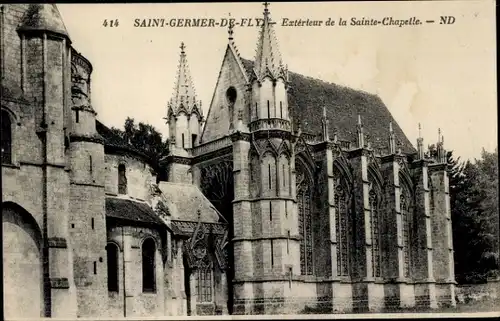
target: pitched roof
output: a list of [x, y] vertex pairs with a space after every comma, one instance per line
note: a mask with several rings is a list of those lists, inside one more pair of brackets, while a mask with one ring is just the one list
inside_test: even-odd
[[23, 19], [19, 28], [21, 30], [43, 30], [61, 34], [69, 38], [69, 35], [67, 31], [61, 16], [55, 4], [31, 4]]
[[[400, 143], [401, 150], [406, 153], [416, 153], [415, 149], [395, 120], [386, 106], [378, 96], [361, 91], [294, 73], [289, 71], [290, 85], [289, 100], [290, 112], [295, 123], [300, 119], [303, 133], [320, 134], [322, 130], [322, 122], [323, 108], [325, 106], [330, 125], [328, 130], [332, 139], [336, 127], [339, 139], [355, 142], [357, 138], [356, 127], [358, 114], [362, 119], [366, 142], [370, 142], [373, 148], [388, 151], [389, 145], [389, 125], [391, 121], [396, 139], [396, 144]], [[245, 68], [249, 74], [253, 67], [253, 61], [242, 59]]]
[[[220, 221], [222, 217], [208, 199], [203, 194], [197, 186], [189, 184], [166, 182], [160, 182], [159, 187], [163, 195], [162, 200], [167, 207], [171, 215], [173, 220], [177, 220], [197, 222], [199, 221], [209, 223], [216, 223]], [[198, 210], [201, 216], [198, 218]]]
[[114, 197], [106, 197], [105, 203], [106, 213], [107, 217], [115, 218], [130, 221], [139, 222], [158, 225], [164, 225], [163, 221], [160, 219], [148, 204], [127, 199], [118, 198]]
[[149, 164], [154, 167], [151, 158], [142, 152], [138, 150], [123, 138], [115, 133], [109, 128], [102, 123], [96, 119], [96, 129], [99, 135], [103, 136], [105, 147], [109, 149], [114, 150], [121, 150], [135, 155], [140, 157], [144, 160]]

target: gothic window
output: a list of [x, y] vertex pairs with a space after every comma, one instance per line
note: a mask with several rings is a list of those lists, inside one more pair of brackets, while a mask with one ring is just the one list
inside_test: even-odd
[[1, 144], [2, 164], [8, 164], [12, 163], [12, 133], [11, 120], [10, 116], [6, 110], [2, 110], [1, 115]]
[[198, 302], [204, 303], [208, 302], [212, 302], [212, 269], [209, 267], [198, 268], [197, 280]]
[[378, 194], [372, 189], [369, 194], [370, 212], [371, 216], [372, 240], [372, 257], [373, 277], [381, 277], [381, 257], [380, 248], [381, 244], [380, 237], [380, 219], [379, 208], [380, 204]]
[[411, 225], [411, 212], [410, 205], [409, 192], [403, 187], [400, 199], [401, 221], [402, 238], [403, 266], [403, 273], [404, 277], [410, 277], [411, 257], [411, 247], [410, 243], [411, 241], [410, 237]]
[[340, 177], [340, 173], [336, 171], [337, 177], [335, 187], [335, 195], [334, 199], [335, 203], [335, 219], [336, 225], [337, 247], [337, 272], [338, 276], [350, 276], [350, 249], [352, 245], [352, 236], [351, 225], [352, 225], [349, 208], [348, 190], [345, 181]]
[[118, 274], [119, 276], [118, 267], [118, 253], [119, 253], [117, 245], [112, 243], [108, 243], [106, 247], [107, 253], [107, 262], [108, 284], [108, 291], [113, 292], [118, 292], [119, 287], [118, 284]]
[[155, 258], [156, 246], [154, 240], [149, 238], [143, 242], [142, 247], [142, 274], [143, 292], [156, 292]]
[[252, 152], [250, 155], [249, 173], [250, 177], [250, 185], [249, 183], [250, 193], [251, 197], [256, 197], [259, 195], [260, 187], [259, 168], [260, 164], [259, 157], [256, 153]]
[[127, 183], [126, 172], [126, 168], [124, 164], [120, 164], [118, 167], [118, 194], [127, 194]]
[[312, 219], [312, 215], [311, 211], [312, 207], [312, 190], [310, 182], [307, 178], [302, 166], [297, 166], [297, 200], [299, 215], [299, 236], [301, 237], [300, 250], [300, 257], [301, 275], [313, 275], [313, 240]]

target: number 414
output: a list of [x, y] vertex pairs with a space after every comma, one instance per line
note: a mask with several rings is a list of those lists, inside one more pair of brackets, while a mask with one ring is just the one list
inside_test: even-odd
[[118, 19], [113, 19], [109, 20], [105, 19], [103, 23], [103, 26], [106, 27], [117, 27], [119, 26], [119, 22]]

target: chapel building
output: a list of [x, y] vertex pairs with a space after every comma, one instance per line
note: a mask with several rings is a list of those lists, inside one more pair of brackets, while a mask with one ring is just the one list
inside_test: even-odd
[[230, 25], [229, 37], [212, 100], [205, 118], [187, 62], [186, 46], [182, 43], [175, 90], [166, 107], [170, 147], [158, 174], [151, 158], [100, 122], [92, 105], [91, 84], [92, 64], [74, 48], [56, 4], [0, 4], [3, 289], [5, 318], [32, 317], [126, 317], [237, 314], [294, 314], [314, 310], [320, 313], [379, 311], [401, 307], [435, 308], [444, 305], [455, 306], [453, 256], [448, 175], [442, 135], [438, 135], [437, 154], [426, 153], [422, 137], [414, 148], [379, 97], [291, 72], [283, 61], [266, 3], [254, 61], [240, 57]]

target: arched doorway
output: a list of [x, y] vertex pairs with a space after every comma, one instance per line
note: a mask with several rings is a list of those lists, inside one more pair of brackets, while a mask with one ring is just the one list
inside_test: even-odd
[[4, 203], [2, 211], [3, 247], [3, 258], [4, 314], [5, 318], [38, 318], [43, 316], [43, 277], [42, 271], [41, 232], [35, 220], [30, 214], [20, 207], [11, 203]]

